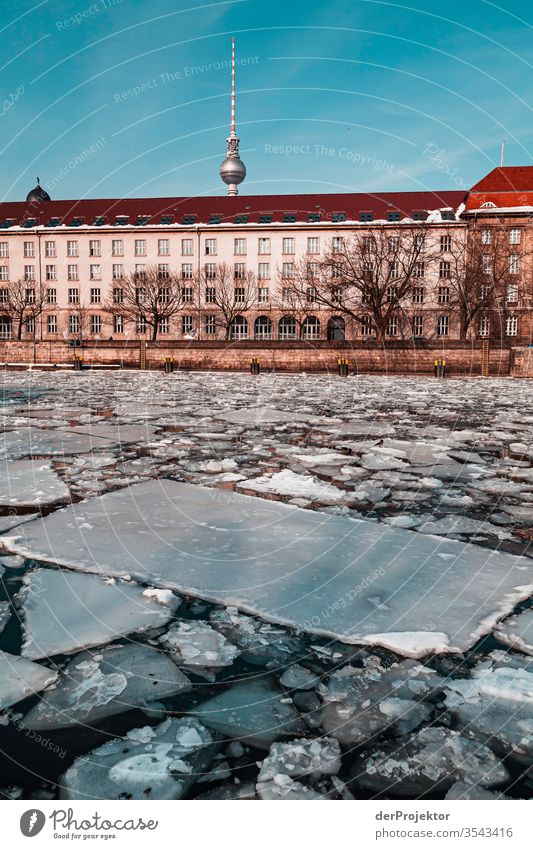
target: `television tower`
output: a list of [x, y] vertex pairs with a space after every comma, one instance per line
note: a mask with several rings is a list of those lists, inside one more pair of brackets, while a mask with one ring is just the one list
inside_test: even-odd
[[239, 155], [239, 139], [236, 134], [235, 113], [235, 40], [232, 36], [232, 65], [231, 78], [232, 82], [231, 89], [231, 127], [229, 136], [226, 141], [227, 146], [226, 157], [220, 167], [220, 175], [222, 180], [228, 187], [227, 196], [234, 196], [238, 195], [238, 185], [243, 182], [246, 176], [246, 168]]

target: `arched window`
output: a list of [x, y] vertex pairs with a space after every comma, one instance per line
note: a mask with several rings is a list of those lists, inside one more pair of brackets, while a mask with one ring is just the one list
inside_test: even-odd
[[235, 340], [248, 339], [248, 321], [244, 316], [240, 315], [235, 317], [230, 325], [230, 333], [229, 335], [230, 339]]
[[7, 316], [0, 316], [0, 339], [7, 340], [11, 339], [13, 334], [12, 323], [12, 319]]
[[319, 319], [314, 316], [308, 316], [305, 320], [302, 325], [302, 338], [308, 340], [319, 339], [320, 335], [320, 323]]
[[272, 340], [272, 321], [266, 316], [258, 316], [254, 323], [254, 338], [257, 340]]
[[346, 339], [345, 328], [345, 320], [339, 316], [334, 316], [329, 319], [327, 329], [327, 339], [331, 341], [338, 340], [342, 341]]
[[288, 316], [286, 316], [280, 319], [278, 327], [278, 335], [279, 341], [297, 339], [297, 324], [295, 318]]

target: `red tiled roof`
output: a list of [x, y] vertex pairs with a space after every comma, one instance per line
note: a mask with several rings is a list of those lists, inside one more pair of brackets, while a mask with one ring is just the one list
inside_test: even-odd
[[481, 208], [488, 203], [493, 204], [500, 209], [506, 208], [533, 207], [533, 190], [529, 191], [503, 192], [475, 192], [470, 194], [467, 201], [465, 211], [467, 212]]
[[514, 192], [533, 191], [533, 166], [505, 166], [496, 168], [490, 172], [471, 188], [470, 192]]
[[376, 194], [312, 194], [245, 196], [232, 197], [224, 196], [193, 197], [60, 200], [37, 204], [22, 202], [0, 202], [0, 227], [10, 218], [16, 225], [28, 219], [35, 219], [36, 224], [45, 226], [53, 217], [68, 225], [76, 218], [81, 219], [80, 223], [92, 225], [98, 217], [105, 218], [105, 225], [114, 224], [117, 217], [128, 216], [128, 224], [137, 224], [139, 216], [147, 216], [150, 224], [160, 224], [162, 215], [170, 217], [171, 223], [182, 224], [185, 216], [195, 216], [193, 223], [207, 224], [212, 216], [221, 216], [221, 222], [233, 223], [237, 215], [248, 216], [247, 223], [259, 223], [261, 214], [272, 215], [271, 222], [283, 222], [285, 213], [295, 213], [297, 222], [307, 222], [309, 214], [320, 214], [320, 221], [331, 222], [333, 213], [345, 213], [346, 220], [359, 220], [360, 212], [372, 212], [374, 220], [386, 219], [388, 211], [399, 212], [402, 217], [412, 217], [413, 212], [446, 208], [456, 209], [465, 199], [465, 192], [461, 191], [427, 192], [403, 192]]

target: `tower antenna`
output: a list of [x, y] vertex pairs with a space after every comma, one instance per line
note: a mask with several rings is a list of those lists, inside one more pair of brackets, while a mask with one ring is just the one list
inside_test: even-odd
[[243, 182], [246, 176], [246, 168], [239, 155], [239, 139], [236, 133], [235, 110], [235, 38], [232, 36], [231, 80], [231, 118], [230, 133], [226, 141], [226, 157], [220, 167], [220, 175], [222, 180], [228, 187], [228, 196], [234, 196], [238, 195], [238, 185]]
[[505, 145], [505, 140], [503, 140], [501, 146], [501, 154], [500, 167], [503, 167], [504, 165]]

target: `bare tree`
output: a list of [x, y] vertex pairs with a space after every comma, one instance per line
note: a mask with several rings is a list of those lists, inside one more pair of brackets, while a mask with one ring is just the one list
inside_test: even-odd
[[289, 274], [278, 269], [277, 276], [277, 286], [272, 301], [273, 306], [281, 318], [293, 318], [297, 326], [297, 336], [301, 338], [305, 320], [316, 311], [317, 304], [314, 298], [313, 287], [313, 279], [309, 271], [309, 263], [304, 259], [299, 259], [293, 266]]
[[423, 266], [431, 264], [435, 252], [426, 238], [426, 228], [421, 225], [411, 225], [393, 229], [384, 225], [360, 235], [334, 237], [319, 262], [308, 262], [303, 267], [300, 263], [296, 276], [296, 285], [300, 296], [305, 296], [335, 312], [343, 314], [361, 325], [370, 323], [379, 339], [385, 337], [390, 318], [402, 316], [402, 302], [409, 298], [412, 288], [423, 273]]
[[121, 316], [125, 322], [137, 322], [150, 328], [152, 342], [157, 339], [162, 322], [168, 321], [181, 310], [183, 303], [183, 293], [180, 279], [176, 273], [168, 270], [162, 271], [156, 264], [148, 267], [142, 272], [129, 273], [124, 278], [114, 281], [112, 296], [104, 304], [105, 311], [114, 316]]
[[88, 306], [82, 302], [71, 305], [69, 309], [69, 316], [67, 330], [67, 336], [78, 338], [81, 340], [88, 334], [90, 327], [90, 310]]
[[505, 228], [475, 224], [469, 230], [465, 242], [457, 242], [449, 253], [450, 275], [446, 282], [450, 288], [450, 309], [458, 316], [460, 337], [463, 341], [484, 316], [494, 325], [505, 320], [508, 305], [517, 302], [524, 280], [530, 279], [525, 272], [531, 259], [519, 246], [510, 244], [509, 231]]
[[195, 279], [195, 287], [194, 302], [199, 305], [205, 304], [205, 313], [202, 307], [197, 307], [203, 315], [213, 316], [215, 320], [215, 326], [223, 331], [225, 339], [229, 339], [232, 326], [236, 318], [253, 307], [257, 300], [257, 280], [255, 274], [251, 271], [244, 271], [237, 276], [234, 270], [229, 264], [219, 263], [215, 269], [204, 268]]
[[34, 323], [43, 312], [47, 301], [47, 292], [46, 288], [43, 284], [36, 281], [20, 278], [11, 283], [8, 288], [8, 296], [7, 313], [16, 325], [16, 337], [18, 341], [22, 338], [22, 334], [24, 322], [33, 319]]

